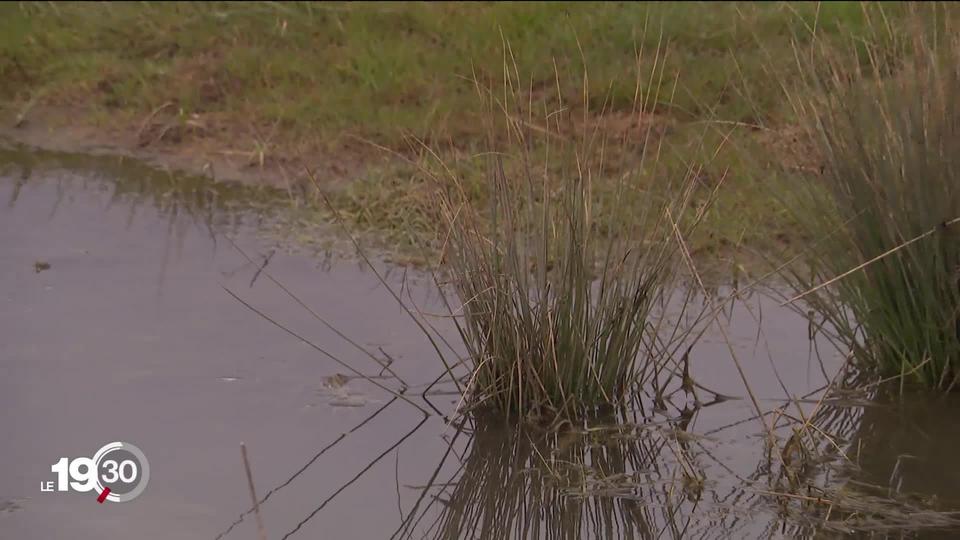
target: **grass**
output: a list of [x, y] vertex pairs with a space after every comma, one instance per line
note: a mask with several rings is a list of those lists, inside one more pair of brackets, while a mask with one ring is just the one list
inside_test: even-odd
[[[518, 70], [542, 98], [563, 101], [581, 112], [607, 110], [607, 121], [599, 126], [612, 137], [631, 126], [624, 122], [634, 101], [637, 52], [661, 47], [670, 52], [662, 60], [668, 81], [681, 81], [671, 99], [660, 103], [657, 136], [665, 141], [660, 164], [682, 172], [696, 155], [705, 121], [722, 120], [709, 136], [729, 141], [704, 174], [716, 178], [729, 168], [728, 185], [690, 241], [693, 252], [716, 258], [744, 246], [763, 249], [791, 237], [796, 228], [777, 200], [756, 187], [778, 182], [770, 170], [783, 157], [784, 129], [791, 125], [791, 111], [782, 104], [769, 66], [788, 64], [797, 30], [815, 24], [821, 37], [858, 33], [866, 23], [859, 3], [778, 4], [443, 4], [177, 3], [97, 4], [23, 3], [0, 6], [0, 100], [13, 116], [48, 106], [68, 108], [61, 121], [102, 127], [169, 151], [191, 151], [243, 160], [251, 167], [295, 166], [302, 156], [329, 166], [330, 175], [350, 180], [348, 189], [336, 192], [336, 203], [357, 226], [384, 235], [386, 244], [406, 246], [415, 255], [426, 238], [436, 237], [439, 222], [420, 179], [397, 160], [386, 166], [371, 157], [381, 153], [366, 141], [409, 155], [408, 136], [424, 141], [450, 160], [482, 149], [485, 134], [470, 79], [496, 77], [502, 71], [502, 40], [511, 42]], [[584, 64], [591, 66], [587, 104], [580, 99], [582, 88], [575, 76]], [[894, 18], [901, 7], [884, 8]], [[480, 172], [472, 182], [484, 189]]]
[[[876, 38], [847, 50], [820, 44], [798, 53], [798, 66], [806, 78], [790, 96], [812, 150], [822, 162], [822, 174], [800, 181], [804, 187], [790, 204], [813, 237], [822, 239], [809, 248], [808, 271], [792, 273], [792, 280], [801, 291], [810, 291], [802, 298], [834, 327], [843, 346], [854, 351], [861, 363], [889, 376], [903, 375], [905, 381], [949, 391], [960, 379], [960, 229], [960, 44], [952, 31], [954, 27], [943, 6], [919, 9], [908, 25], [893, 29], [876, 20]], [[845, 276], [826, 287], [818, 286], [837, 276]]]
[[[4, 86], [5, 97], [26, 97], [42, 90], [49, 100], [82, 100], [110, 111], [146, 113], [170, 101], [189, 113], [229, 113], [267, 124], [278, 121], [295, 136], [336, 138], [344, 128], [391, 143], [405, 133], [440, 139], [483, 134], [468, 120], [477, 119], [469, 83], [461, 78], [473, 72], [496, 75], [500, 70], [501, 35], [513, 43], [519, 71], [532, 75], [535, 87], [549, 93], [558, 92], [569, 100], [581, 91], [572, 80], [555, 89], [553, 58], [562, 73], [583, 62], [595, 67], [589, 90], [602, 101], [609, 88], [615, 108], [628, 109], [633, 98], [635, 49], [656, 47], [662, 36], [643, 29], [663, 26], [663, 37], [676, 48], [669, 70], [682, 70], [684, 83], [670, 107], [674, 113], [696, 119], [710, 111], [730, 120], [751, 121], [777, 107], [772, 98], [751, 103], [733, 99], [741, 72], [754, 96], [773, 96], [770, 78], [760, 77], [762, 54], [751, 45], [757, 36], [789, 58], [789, 37], [798, 20], [813, 20], [817, 8], [803, 5], [728, 5], [706, 8], [702, 5], [514, 4], [471, 6], [455, 4], [360, 5], [355, 4], [257, 3], [28, 4], [3, 6], [0, 75], [12, 83]], [[857, 4], [821, 6], [821, 26], [826, 32], [840, 25], [859, 26], [862, 17]]]

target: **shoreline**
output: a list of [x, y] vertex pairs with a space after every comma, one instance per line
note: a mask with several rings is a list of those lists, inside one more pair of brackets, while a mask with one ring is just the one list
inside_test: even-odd
[[[367, 173], [387, 171], [387, 178], [404, 181], [398, 167], [395, 172], [382, 167], [388, 157], [382, 151], [379, 161], [371, 151], [371, 157], [353, 159], [350, 168], [339, 167], [322, 157], [309, 165], [299, 160], [274, 158], [265, 161], [263, 167], [240, 159], [223, 150], [223, 143], [216, 137], [199, 136], [175, 142], [160, 141], [145, 145], [137, 144], [138, 130], [119, 122], [112, 126], [95, 125], [81, 109], [46, 106], [31, 108], [18, 125], [9, 113], [13, 108], [9, 104], [0, 111], [0, 142], [35, 150], [103, 157], [130, 158], [158, 171], [188, 175], [218, 183], [234, 183], [250, 187], [279, 189], [286, 192], [293, 202], [317, 214], [309, 220], [332, 234], [323, 241], [342, 242], [342, 233], [335, 232], [332, 219], [323, 208], [310, 201], [310, 194], [316, 190], [306, 174], [295, 175], [290, 172], [308, 166], [324, 184], [320, 187], [337, 201], [340, 209], [363, 210], [372, 189], [376, 197], [385, 197], [389, 189], [369, 180]], [[698, 264], [698, 271], [713, 278], [723, 274], [730, 280], [753, 275], [769, 264], [767, 252], [759, 246], [734, 245], [720, 241], [695, 246], [691, 253]], [[433, 252], [424, 254], [421, 249], [395, 242], [395, 236], [400, 235], [408, 240], [420, 232], [399, 230], [391, 223], [370, 223], [354, 216], [346, 222], [371, 250], [399, 265], [421, 267], [436, 259]], [[87, 123], [66, 125], [66, 118], [86, 119]], [[782, 247], [790, 241], [773, 237], [769, 239]], [[372, 161], [365, 171], [359, 170], [364, 159]], [[366, 191], [352, 192], [351, 185]], [[391, 163], [396, 168], [398, 159]]]
[[261, 163], [252, 163], [226, 148], [217, 137], [196, 136], [181, 142], [154, 141], [141, 144], [144, 123], [138, 131], [127, 125], [97, 126], [90, 122], [67, 126], [67, 119], [88, 119], [83, 110], [69, 107], [44, 106], [31, 108], [26, 114], [9, 114], [14, 107], [7, 104], [0, 119], [0, 140], [38, 150], [135, 159], [159, 170], [207, 178], [215, 182], [235, 182], [247, 185], [276, 187], [290, 191], [308, 180], [306, 174], [293, 171], [302, 171], [307, 167], [326, 182], [324, 188], [341, 189], [354, 178], [362, 175], [355, 163], [352, 167], [339, 166], [322, 157], [311, 163], [288, 157], [270, 157]]

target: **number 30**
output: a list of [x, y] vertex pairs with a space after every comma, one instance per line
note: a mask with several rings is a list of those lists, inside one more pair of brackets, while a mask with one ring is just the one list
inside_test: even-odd
[[111, 483], [115, 482], [119, 479], [122, 483], [131, 483], [136, 479], [138, 471], [136, 463], [130, 460], [125, 460], [119, 464], [114, 460], [107, 460], [102, 463], [107, 470], [102, 479], [104, 482]]

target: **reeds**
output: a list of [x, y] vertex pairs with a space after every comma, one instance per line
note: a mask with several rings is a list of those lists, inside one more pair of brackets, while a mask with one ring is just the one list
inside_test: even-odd
[[797, 64], [804, 78], [800, 88], [787, 93], [819, 168], [819, 177], [800, 179], [799, 196], [789, 204], [817, 242], [810, 248], [807, 267], [789, 276], [803, 300], [835, 329], [841, 343], [854, 351], [862, 365], [876, 366], [882, 375], [898, 375], [931, 388], [952, 389], [958, 380], [960, 355], [960, 189], [960, 41], [951, 30], [952, 8], [919, 8], [908, 26], [894, 32], [879, 13], [872, 37], [855, 39], [851, 53], [817, 40], [810, 50], [797, 50]]
[[[609, 115], [604, 106], [592, 106], [585, 73], [583, 103], [566, 104], [561, 98], [542, 98], [550, 92], [527, 89], [510, 61], [508, 46], [502, 95], [477, 85], [489, 119], [485, 198], [470, 192], [471, 186], [454, 173], [448, 175], [438, 202], [446, 227], [444, 251], [446, 273], [462, 305], [454, 311], [473, 367], [468, 389], [469, 406], [485, 406], [521, 416], [545, 416], [620, 404], [632, 388], [660, 384], [660, 376], [680, 373], [675, 360], [688, 335], [677, 320], [691, 309], [687, 301], [674, 302], [674, 319], [666, 316], [685, 238], [703, 215], [691, 211], [698, 169], [692, 166], [676, 175], [657, 167], [661, 150], [656, 134], [655, 103], [669, 100], [660, 55], [637, 76], [638, 91], [631, 111], [620, 118], [630, 127], [620, 136], [602, 127]], [[613, 143], [628, 148], [629, 162], [609, 163], [603, 159]]]

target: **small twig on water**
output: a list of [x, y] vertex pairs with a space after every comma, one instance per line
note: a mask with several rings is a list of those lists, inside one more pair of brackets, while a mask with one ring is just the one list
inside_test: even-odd
[[244, 466], [251, 497], [253, 502], [258, 531], [260, 540], [267, 540], [267, 537], [260, 512], [259, 504], [255, 489], [245, 444], [241, 442], [240, 446]]

